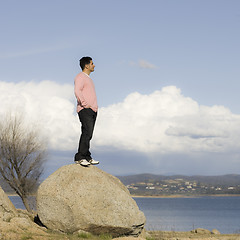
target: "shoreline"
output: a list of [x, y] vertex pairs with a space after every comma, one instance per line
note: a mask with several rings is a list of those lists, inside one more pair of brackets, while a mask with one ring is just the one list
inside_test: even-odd
[[148, 195], [147, 196], [141, 195], [131, 195], [131, 197], [136, 198], [194, 198], [211, 197], [240, 197], [240, 194], [218, 194], [214, 195], [214, 194], [212, 195], [152, 195], [154, 196]]
[[[193, 198], [210, 197], [240, 197], [240, 194], [219, 194], [213, 195], [215, 194], [209, 195], [179, 195], [175, 194], [177, 195], [131, 195], [131, 197], [136, 198]], [[7, 196], [19, 197], [20, 196], [15, 193], [6, 193]], [[35, 194], [31, 194], [30, 197], [35, 196], [37, 195]]]

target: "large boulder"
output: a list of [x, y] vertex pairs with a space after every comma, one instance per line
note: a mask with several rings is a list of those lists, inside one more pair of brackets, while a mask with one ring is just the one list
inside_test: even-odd
[[54, 230], [58, 230], [71, 233], [80, 230], [86, 231], [95, 234], [99, 234], [106, 233], [110, 234], [114, 237], [124, 235], [133, 235], [138, 236], [141, 232], [145, 223], [145, 216], [139, 209], [136, 203], [132, 198], [127, 188], [121, 183], [119, 179], [105, 172], [94, 166], [86, 167], [75, 164], [71, 164], [62, 167], [47, 178], [39, 187], [37, 195], [37, 209], [39, 218], [44, 225], [50, 229]]
[[6, 194], [0, 186], [0, 219], [4, 221], [8, 221], [12, 218], [16, 216], [17, 216], [17, 211], [16, 209]]

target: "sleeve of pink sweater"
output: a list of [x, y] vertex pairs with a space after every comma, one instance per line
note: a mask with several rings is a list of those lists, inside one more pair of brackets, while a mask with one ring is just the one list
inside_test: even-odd
[[74, 84], [75, 82], [74, 87], [74, 92], [77, 99], [77, 103], [82, 107], [86, 107], [88, 104], [84, 98], [83, 91], [85, 81], [85, 77], [79, 74], [78, 74], [75, 79]]

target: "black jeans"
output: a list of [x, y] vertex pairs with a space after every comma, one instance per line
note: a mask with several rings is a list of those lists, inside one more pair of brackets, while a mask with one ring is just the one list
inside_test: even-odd
[[92, 159], [90, 151], [89, 152], [90, 146], [90, 141], [92, 138], [97, 115], [96, 111], [95, 113], [91, 108], [85, 108], [78, 112], [79, 119], [82, 125], [81, 130], [81, 135], [79, 143], [78, 151], [75, 155], [75, 161], [84, 159], [88, 160], [88, 161]]

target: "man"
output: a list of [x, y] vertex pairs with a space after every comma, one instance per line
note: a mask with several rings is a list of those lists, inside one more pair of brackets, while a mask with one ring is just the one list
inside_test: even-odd
[[97, 115], [98, 106], [97, 103], [97, 99], [94, 84], [92, 80], [89, 75], [94, 71], [95, 65], [94, 65], [91, 57], [82, 57], [80, 60], [80, 65], [82, 72], [77, 75], [74, 82], [74, 92], [77, 99], [77, 110], [80, 122], [82, 126], [81, 129], [82, 133], [80, 138], [78, 151], [75, 155], [75, 162], [84, 166], [95, 165], [100, 162], [92, 159], [90, 151], [89, 152], [90, 146], [90, 141], [92, 138], [94, 128]]

